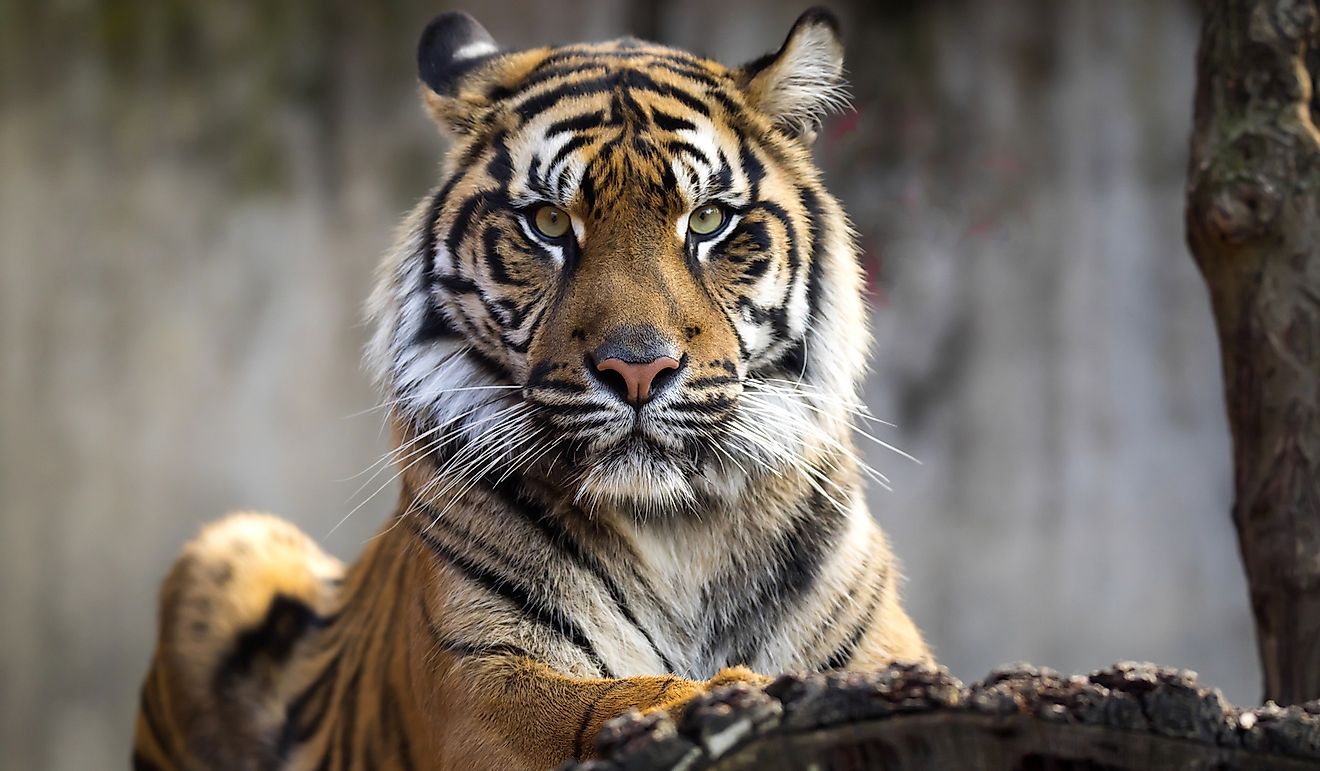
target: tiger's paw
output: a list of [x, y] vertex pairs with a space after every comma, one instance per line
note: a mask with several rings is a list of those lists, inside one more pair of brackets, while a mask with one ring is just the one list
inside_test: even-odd
[[609, 757], [610, 761], [584, 764], [586, 768], [612, 769], [633, 766], [651, 768], [686, 766], [722, 756], [731, 748], [749, 737], [759, 735], [777, 726], [782, 716], [782, 707], [778, 700], [766, 694], [763, 688], [771, 679], [742, 668], [723, 671], [705, 684], [710, 688], [668, 709], [654, 708], [644, 713], [633, 710], [605, 724], [596, 740], [597, 757]]
[[666, 695], [670, 697], [643, 712], [643, 714], [664, 713], [677, 717], [690, 703], [726, 686], [742, 683], [757, 687], [768, 685], [773, 679], [747, 668], [739, 666], [722, 669], [713, 677], [705, 681], [684, 681], [681, 686], [672, 688]]

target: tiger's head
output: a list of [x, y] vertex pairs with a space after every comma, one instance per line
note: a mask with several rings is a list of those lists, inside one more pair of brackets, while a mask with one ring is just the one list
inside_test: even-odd
[[417, 57], [423, 102], [452, 141], [439, 186], [412, 212], [384, 265], [369, 309], [376, 331], [368, 353], [400, 431], [399, 464], [431, 456], [441, 465], [427, 492], [440, 498], [486, 477], [533, 476], [592, 507], [611, 506], [639, 512], [676, 511], [738, 494], [760, 477], [804, 465], [813, 454], [846, 448], [846, 414], [853, 402], [867, 344], [857, 255], [850, 226], [837, 201], [824, 189], [808, 148], [821, 117], [843, 103], [842, 50], [837, 23], [826, 10], [802, 14], [778, 51], [736, 68], [636, 39], [506, 53], [470, 15], [449, 12], [433, 20], [422, 36]]

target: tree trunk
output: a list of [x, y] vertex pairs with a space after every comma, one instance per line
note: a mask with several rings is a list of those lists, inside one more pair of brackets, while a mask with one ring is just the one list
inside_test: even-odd
[[1249, 585], [1265, 679], [1264, 697], [1285, 704], [1320, 698], [1320, 137], [1312, 120], [1314, 74], [1320, 69], [1320, 15], [1313, 0], [1220, 0], [1205, 3], [1190, 163], [1186, 217], [1188, 243], [1209, 287], [1220, 340], [1229, 419], [1234, 443], [1236, 501], [1233, 514]]

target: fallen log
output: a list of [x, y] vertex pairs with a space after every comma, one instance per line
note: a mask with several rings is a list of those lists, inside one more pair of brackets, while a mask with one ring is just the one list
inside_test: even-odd
[[898, 665], [870, 674], [789, 674], [762, 689], [738, 684], [698, 698], [678, 716], [627, 714], [607, 724], [597, 738], [598, 759], [565, 765], [560, 771], [619, 771], [781, 769], [884, 769], [888, 771], [943, 771], [1056, 770], [1197, 769], [1269, 771], [1320, 769], [1320, 701], [1282, 708], [1274, 704], [1242, 711], [1229, 704], [1219, 691], [1200, 686], [1195, 673], [1135, 663], [1121, 663], [1085, 676], [1069, 676], [1019, 663], [997, 670], [985, 679], [966, 687], [942, 669]]

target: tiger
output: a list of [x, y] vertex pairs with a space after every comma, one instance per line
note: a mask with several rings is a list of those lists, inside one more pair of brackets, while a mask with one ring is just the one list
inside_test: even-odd
[[734, 682], [760, 686], [781, 671], [871, 670], [896, 661], [933, 662], [931, 651], [898, 598], [899, 566], [864, 500], [866, 480], [887, 481], [863, 462], [855, 444], [864, 413], [857, 394], [869, 349], [859, 251], [853, 227], [813, 161], [811, 143], [824, 117], [846, 101], [840, 24], [827, 10], [804, 12], [777, 51], [736, 67], [635, 38], [507, 52], [467, 13], [442, 13], [424, 29], [417, 52], [420, 100], [450, 142], [437, 184], [407, 216], [381, 265], [366, 311], [373, 329], [365, 357], [385, 399], [400, 493], [395, 511], [351, 566], [330, 556], [297, 527], [270, 514], [239, 512], [206, 527], [178, 556], [161, 589], [156, 645], [140, 697], [132, 758], [136, 769], [546, 769], [596, 753], [594, 738], [606, 722], [629, 711], [676, 714], [691, 700]]

